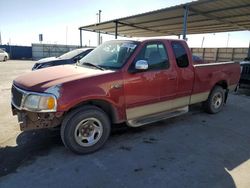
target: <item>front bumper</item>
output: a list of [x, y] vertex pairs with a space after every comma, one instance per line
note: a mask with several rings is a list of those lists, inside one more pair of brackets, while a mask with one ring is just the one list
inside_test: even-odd
[[19, 110], [12, 105], [12, 113], [13, 115], [17, 115], [19, 124], [20, 126], [20, 130], [23, 131], [33, 130], [37, 129], [52, 128], [59, 126], [61, 124], [62, 120], [63, 113], [40, 113], [32, 112], [21, 110]]

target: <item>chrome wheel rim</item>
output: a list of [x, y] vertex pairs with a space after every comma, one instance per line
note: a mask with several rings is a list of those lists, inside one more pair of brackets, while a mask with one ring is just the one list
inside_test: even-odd
[[223, 101], [223, 97], [221, 93], [219, 92], [217, 93], [215, 93], [212, 99], [213, 102], [212, 103], [214, 108], [217, 109], [221, 107]]
[[94, 118], [86, 118], [77, 124], [74, 134], [75, 139], [77, 143], [81, 146], [87, 147], [92, 146], [97, 143], [100, 139], [103, 133], [103, 128], [102, 124], [98, 119]]

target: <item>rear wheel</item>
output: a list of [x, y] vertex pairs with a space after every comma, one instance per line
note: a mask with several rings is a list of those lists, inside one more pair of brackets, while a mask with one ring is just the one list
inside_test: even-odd
[[225, 97], [225, 90], [220, 86], [215, 86], [211, 93], [210, 94], [207, 100], [204, 104], [204, 108], [207, 113], [213, 114], [217, 113], [221, 111], [224, 105]]
[[84, 154], [93, 152], [99, 149], [104, 145], [108, 138], [110, 134], [111, 124], [110, 126], [110, 121], [107, 115], [101, 109], [94, 106], [87, 106], [80, 108], [73, 111], [67, 115], [62, 124], [61, 131], [61, 137], [64, 145], [72, 151], [78, 154]]
[[7, 57], [5, 56], [3, 61], [7, 61]]

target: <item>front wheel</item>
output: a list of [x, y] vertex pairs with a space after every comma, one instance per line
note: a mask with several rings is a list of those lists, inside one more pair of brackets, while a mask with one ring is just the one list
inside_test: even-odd
[[65, 118], [62, 124], [61, 131], [61, 137], [64, 145], [72, 151], [78, 154], [84, 154], [93, 152], [99, 149], [104, 145], [108, 138], [110, 134], [111, 125], [108, 116], [101, 109], [94, 106], [86, 106], [75, 110], [69, 113]]
[[221, 111], [224, 105], [225, 97], [225, 90], [220, 86], [215, 86], [211, 93], [210, 93], [208, 98], [206, 102], [205, 100], [204, 107], [205, 111], [208, 113], [213, 114], [217, 113]]
[[7, 57], [5, 56], [3, 61], [7, 61]]

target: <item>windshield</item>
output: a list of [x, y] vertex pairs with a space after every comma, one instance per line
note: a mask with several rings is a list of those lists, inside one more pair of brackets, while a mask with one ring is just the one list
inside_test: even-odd
[[81, 59], [78, 65], [82, 66], [86, 65], [86, 63], [95, 65], [101, 67], [105, 69], [118, 69], [122, 67], [134, 51], [138, 44], [138, 42], [132, 41], [110, 41], [104, 43], [88, 54], [88, 55]]
[[75, 49], [77, 50], [73, 50], [66, 53], [58, 57], [60, 59], [69, 59], [73, 58], [84, 51], [86, 49]]

